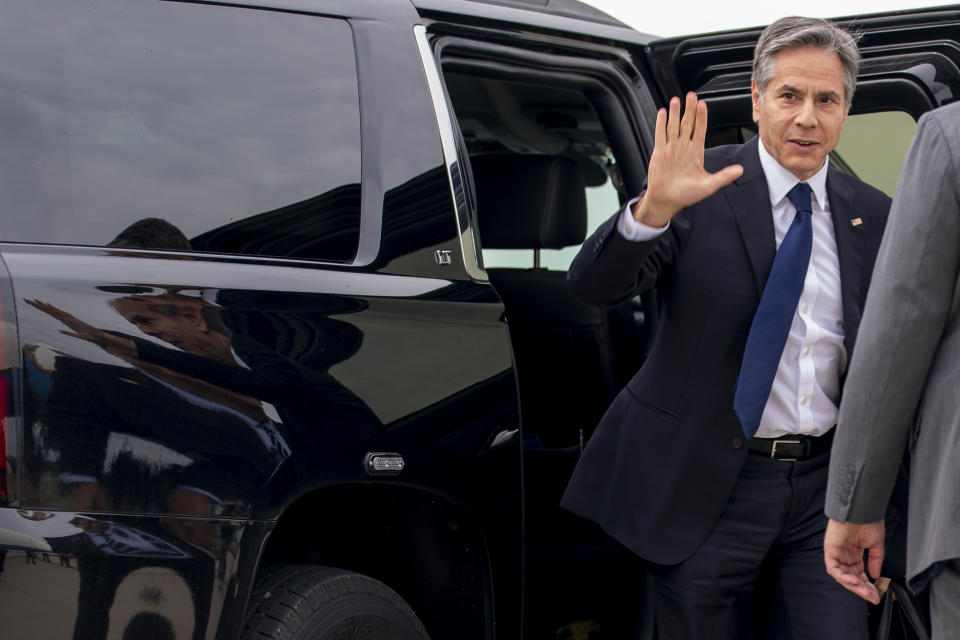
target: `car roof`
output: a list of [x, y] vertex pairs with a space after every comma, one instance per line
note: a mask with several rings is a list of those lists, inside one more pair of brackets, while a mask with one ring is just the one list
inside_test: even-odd
[[454, 15], [526, 25], [550, 30], [622, 41], [641, 45], [653, 40], [654, 36], [642, 33], [602, 11], [579, 0], [410, 0], [421, 14]]
[[491, 5], [496, 5], [519, 8], [533, 11], [623, 27], [629, 26], [602, 11], [592, 6], [578, 0], [467, 0], [465, 1]]

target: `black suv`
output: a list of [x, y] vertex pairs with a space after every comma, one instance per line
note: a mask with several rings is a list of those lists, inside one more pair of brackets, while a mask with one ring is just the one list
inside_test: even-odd
[[[593, 527], [556, 507], [571, 470], [605, 406], [640, 363], [658, 324], [653, 295], [610, 309], [591, 308], [570, 296], [564, 270], [588, 232], [642, 186], [656, 108], [684, 90], [696, 90], [710, 103], [710, 145], [754, 136], [747, 89], [756, 30], [657, 41], [573, 0], [0, 0], [0, 338], [0, 634], [5, 639], [424, 638], [447, 639], [615, 637], [629, 623], [652, 635], [643, 574]], [[861, 31], [864, 61], [851, 117], [834, 162], [891, 192], [917, 116], [956, 97], [960, 86], [959, 8], [841, 20]]]

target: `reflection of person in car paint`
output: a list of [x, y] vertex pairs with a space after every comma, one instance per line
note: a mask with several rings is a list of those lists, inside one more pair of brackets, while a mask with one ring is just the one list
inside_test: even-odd
[[[229, 533], [215, 518], [245, 515], [250, 498], [290, 454], [288, 424], [350, 424], [355, 436], [357, 429], [381, 429], [381, 425], [366, 405], [324, 371], [304, 368], [242, 334], [234, 334], [223, 322], [219, 305], [209, 301], [210, 295], [189, 295], [178, 288], [147, 296], [141, 287], [112, 301], [111, 306], [142, 333], [142, 337], [97, 328], [49, 303], [28, 299], [27, 303], [64, 324], [63, 334], [95, 344], [129, 366], [122, 366], [58, 356], [44, 418], [50, 447], [57, 450], [64, 488], [69, 487], [70, 507], [75, 510], [153, 510], [170, 515], [161, 519], [166, 531], [203, 552], [190, 561], [206, 578], [190, 584], [211, 583], [223, 562], [201, 569], [208, 558], [222, 558]], [[113, 556], [87, 546], [77, 556], [83, 577], [98, 572], [113, 576], [112, 586], [81, 579], [82, 610], [110, 608], [116, 581], [142, 565], [142, 560]], [[112, 433], [137, 435], [191, 460], [189, 464], [156, 468], [126, 452], [108, 459], [107, 444]], [[77, 621], [77, 632], [100, 634], [110, 623], [101, 616], [82, 614]], [[208, 610], [210, 593], [194, 592], [198, 628], [203, 626], [200, 612]], [[143, 491], [130, 491], [128, 477], [144, 476]], [[123, 492], [134, 502], [124, 504]], [[128, 465], [128, 471], [118, 470], [121, 463]], [[342, 430], [331, 429], [331, 437]]]
[[[50, 444], [59, 450], [60, 479], [69, 490], [69, 507], [75, 511], [153, 510], [196, 518], [171, 517], [160, 519], [167, 532], [192, 546], [170, 568], [190, 571], [198, 633], [202, 628], [218, 569], [231, 533], [213, 518], [244, 514], [243, 496], [255, 491], [290, 453], [275, 409], [221, 383], [235, 371], [249, 374], [249, 368], [235, 357], [225, 332], [202, 300], [170, 293], [159, 296], [131, 296], [115, 300], [114, 307], [147, 335], [167, 342], [173, 349], [139, 338], [100, 330], [51, 305], [37, 301], [27, 302], [65, 324], [64, 333], [95, 344], [134, 367], [120, 367], [59, 356], [53, 376], [54, 384], [47, 403]], [[144, 532], [133, 538], [117, 525], [78, 516], [75, 524], [86, 532], [86, 539], [76, 551], [80, 576], [79, 604], [74, 636], [82, 639], [105, 637], [110, 625], [107, 615], [118, 585], [132, 570], [157, 564], [139, 552], [130, 553], [130, 541], [143, 541]], [[125, 452], [108, 459], [108, 444], [111, 433], [131, 433], [163, 445], [193, 461], [185, 465], [159, 467]], [[152, 362], [141, 350], [154, 350], [164, 363]], [[218, 381], [209, 382], [205, 370], [212, 368]], [[153, 549], [163, 540], [151, 533]], [[124, 493], [132, 495], [133, 503], [125, 503]]]
[[[62, 322], [67, 328], [63, 333], [95, 344], [133, 367], [167, 395], [176, 396], [176, 404], [164, 403], [161, 411], [183, 406], [178, 419], [152, 425], [142, 406], [126, 408], [129, 417], [118, 431], [141, 434], [164, 444], [183, 454], [202, 453], [202, 460], [188, 466], [179, 488], [200, 489], [201, 495], [229, 499], [219, 495], [219, 488], [235, 493], [211, 459], [246, 459], [239, 468], [230, 463], [245, 484], [258, 475], [263, 482], [290, 453], [284, 426], [287, 421], [297, 424], [349, 424], [354, 435], [365, 430], [380, 431], [381, 424], [367, 406], [326, 372], [302, 367], [243, 335], [234, 334], [223, 322], [218, 304], [207, 301], [204, 295], [191, 295], [174, 288], [150, 296], [137, 293], [112, 300], [112, 306], [143, 333], [173, 347], [118, 332], [101, 330], [48, 303], [31, 299], [26, 302]], [[88, 460], [83, 471], [68, 469], [74, 475], [71, 508], [107, 510], [112, 503], [101, 487], [87, 483], [104, 462]], [[76, 437], [75, 448], [89, 453], [93, 448], [91, 431], [78, 430], [76, 424], [57, 424], [59, 418], [75, 419], [75, 406], [57, 406], [61, 402], [76, 403], [84, 395], [77, 391], [65, 398], [55, 392], [52, 397], [53, 423], [60, 436]], [[174, 513], [211, 516], [212, 511], [196, 512], [199, 498], [175, 489], [167, 494], [164, 505]], [[100, 373], [54, 374], [76, 388], [76, 377], [103, 378], [108, 366], [59, 357], [57, 367], [97, 368]], [[146, 384], [119, 386], [141, 394], [143, 403], [158, 404], [157, 394], [151, 395]], [[187, 426], [182, 434], [174, 433], [178, 425], [200, 420], [201, 428]], [[121, 401], [110, 391], [109, 410], [116, 412]], [[114, 370], [111, 386], [130, 372]], [[248, 459], [254, 449], [260, 465]], [[218, 505], [210, 505], [216, 514], [224, 512]], [[263, 474], [251, 474], [259, 465]], [[268, 459], [273, 470], [262, 467]], [[99, 451], [105, 455], [106, 440]], [[91, 425], [91, 430], [104, 428]]]
[[[234, 353], [229, 336], [203, 300], [168, 292], [159, 296], [127, 296], [113, 302], [122, 315], [146, 334], [175, 346], [174, 350], [143, 339], [98, 329], [47, 303], [33, 300], [26, 301], [69, 327], [63, 333], [94, 343], [134, 367], [146, 380], [134, 383], [128, 395], [140, 393], [139, 402], [172, 412], [178, 419], [151, 421], [153, 412], [142, 407], [125, 407], [115, 393], [100, 389], [110, 399], [106, 407], [126, 418], [120, 432], [137, 433], [168, 445], [178, 445], [172, 448], [198, 460], [185, 468], [182, 484], [164, 497], [169, 512], [196, 515], [221, 514], [219, 503], [223, 501], [215, 487], [229, 488], [230, 483], [220, 479], [223, 470], [210, 460], [248, 457], [245, 462], [229, 463], [236, 471], [237, 480], [270, 474], [289, 453], [276, 408], [243, 392], [258, 393], [249, 367]], [[82, 463], [72, 451], [65, 454], [72, 482], [70, 507], [77, 510], [106, 510], [117, 506], [96, 478], [103, 465], [109, 431], [102, 430], [101, 443], [95, 446], [96, 434], [86, 429], [75, 444], [89, 460]], [[77, 375], [65, 375], [62, 368], [100, 369], [78, 377], [128, 379], [130, 375], [104, 365], [85, 364], [60, 357], [55, 377], [64, 383], [50, 395], [54, 428], [62, 434], [70, 429], [56, 420], [69, 410], [79, 392], [70, 395], [62, 386], [78, 387]], [[197, 513], [198, 499], [184, 499], [184, 487], [218, 503]], [[260, 464], [253, 464], [248, 455], [259, 450]], [[93, 450], [99, 451], [96, 461], [88, 456]], [[182, 433], [175, 431], [183, 424]]]
[[[222, 323], [216, 308], [203, 300], [174, 293], [167, 293], [156, 296], [128, 296], [115, 301], [114, 306], [122, 316], [147, 335], [157, 338], [187, 353], [207, 360], [207, 362], [194, 361], [187, 373], [170, 360], [179, 360], [174, 354], [160, 352], [146, 344], [134, 344], [139, 366], [147, 373], [203, 400], [216, 402], [261, 424], [267, 424], [271, 419], [267, 416], [277, 414], [275, 409], [237, 390], [238, 384], [228, 385], [223, 378], [235, 378], [237, 374], [249, 370], [249, 365], [241, 359], [233, 349], [230, 332]], [[141, 352], [149, 350], [144, 360]], [[201, 371], [210, 375], [197, 375]]]
[[[130, 296], [114, 301], [114, 307], [128, 320], [145, 334], [159, 339], [187, 353], [229, 367], [247, 367], [233, 351], [227, 330], [205, 313], [206, 303], [177, 294], [164, 294], [159, 296]], [[141, 349], [151, 350], [151, 344], [125, 335], [98, 329], [49, 304], [27, 299], [28, 303], [61, 321], [71, 330], [64, 333], [96, 344], [111, 354], [133, 365], [159, 380], [210, 401], [221, 403], [252, 418], [261, 419], [265, 418], [263, 408], [258, 401], [220, 386], [213, 385], [198, 376], [180, 372], [165, 365], [170, 363], [171, 357], [163, 358], [165, 364], [159, 364], [143, 357]], [[158, 352], [155, 347], [150, 353], [157, 356]]]
[[120, 248], [135, 248], [181, 250], [189, 251], [191, 247], [190, 241], [181, 230], [167, 221], [160, 218], [144, 218], [133, 223], [123, 230], [106, 246]]

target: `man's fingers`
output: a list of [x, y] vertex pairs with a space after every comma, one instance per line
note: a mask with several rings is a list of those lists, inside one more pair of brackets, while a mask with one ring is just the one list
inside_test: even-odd
[[855, 584], [860, 583], [862, 572], [853, 567], [847, 567], [843, 565], [835, 564], [827, 568], [828, 574], [838, 581], [849, 584]]
[[876, 588], [869, 580], [861, 568], [841, 563], [831, 558], [827, 558], [827, 572], [843, 587], [867, 601], [876, 604], [880, 602], [880, 595]]
[[47, 313], [52, 313], [53, 307], [47, 303], [43, 301], [34, 299], [28, 299], [24, 298], [24, 301], [37, 309]]
[[880, 594], [865, 572], [862, 557], [858, 554], [850, 554], [847, 549], [834, 547], [825, 543], [824, 552], [824, 559], [827, 573], [837, 581], [841, 586], [869, 602], [877, 605], [880, 601]]
[[879, 604], [880, 601], [880, 597], [878, 592], [872, 583], [868, 582], [857, 583], [857, 586], [850, 586], [844, 583], [841, 583], [843, 586], [863, 599], [874, 604]]
[[864, 524], [842, 523], [831, 519], [828, 523], [823, 544], [825, 566], [828, 573], [842, 586], [867, 601], [877, 605], [880, 601], [880, 595], [875, 585], [870, 582], [865, 570], [863, 555], [865, 549], [869, 550], [867, 565], [872, 575], [878, 577], [883, 555], [883, 522]]
[[666, 144], [667, 138], [666, 128], [667, 116], [667, 110], [662, 108], [658, 110], [655, 126], [655, 148], [661, 148]]
[[743, 167], [738, 164], [734, 164], [726, 167], [717, 172], [710, 175], [708, 179], [712, 192], [717, 190], [739, 178], [743, 173]]
[[862, 598], [873, 604], [879, 604], [881, 599], [879, 593], [874, 584], [868, 581], [865, 581], [853, 591]]
[[827, 551], [825, 554], [825, 562], [827, 573], [840, 582], [849, 582], [854, 583], [859, 582], [864, 573], [862, 564], [845, 562], [839, 555]]
[[694, 128], [692, 135], [692, 141], [700, 148], [705, 147], [705, 139], [708, 117], [707, 107], [706, 103], [702, 101], [698, 101], [696, 105], [696, 116]]
[[880, 577], [884, 554], [884, 549], [882, 544], [871, 547], [868, 551], [868, 561], [867, 566], [870, 576], [875, 579]]
[[670, 143], [674, 142], [677, 138], [679, 134], [680, 124], [681, 119], [680, 116], [681, 104], [678, 97], [673, 97], [670, 102], [669, 109], [669, 113], [667, 123], [667, 141]]
[[683, 115], [680, 124], [680, 129], [678, 134], [680, 141], [688, 141], [694, 134], [698, 108], [697, 107], [698, 103], [696, 94], [693, 92], [688, 92], [686, 96], [686, 102]]

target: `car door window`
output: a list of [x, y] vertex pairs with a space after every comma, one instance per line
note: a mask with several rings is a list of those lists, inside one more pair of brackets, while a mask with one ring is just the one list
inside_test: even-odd
[[[609, 178], [603, 185], [585, 188], [587, 208], [587, 238], [591, 235], [597, 228], [620, 208], [618, 192]], [[505, 267], [524, 268], [533, 267], [534, 261], [533, 251], [528, 249], [482, 249], [485, 268]], [[581, 244], [560, 249], [541, 249], [541, 267], [549, 270], [566, 271], [580, 249]]]
[[[550, 156], [574, 162], [583, 180], [587, 211], [587, 236], [619, 208], [620, 195], [616, 186], [618, 170], [600, 119], [585, 94], [574, 87], [501, 80], [448, 72], [445, 78], [468, 153], [473, 158], [491, 154], [500, 156]], [[484, 268], [529, 268], [535, 265], [534, 248], [486, 248], [482, 249]], [[549, 270], [566, 271], [580, 247], [580, 243], [558, 249], [540, 249], [539, 267]], [[484, 212], [490, 205], [480, 194], [478, 206], [482, 231]], [[534, 189], [535, 176], [517, 179], [516, 184]], [[502, 237], [511, 235], [508, 228], [496, 234]], [[529, 247], [521, 242], [516, 246]]]

